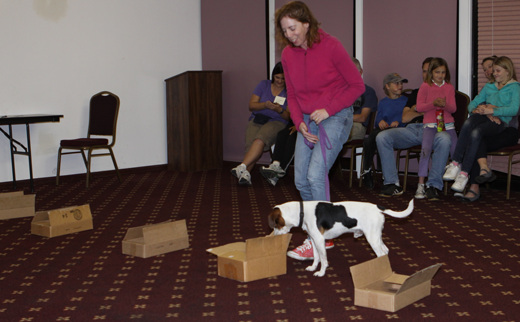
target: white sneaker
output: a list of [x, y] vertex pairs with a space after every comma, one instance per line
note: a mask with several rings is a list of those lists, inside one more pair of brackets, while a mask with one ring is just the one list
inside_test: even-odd
[[241, 185], [251, 186], [252, 185], [250, 173], [246, 170], [244, 170], [244, 171], [240, 177], [238, 183]]
[[240, 165], [232, 169], [231, 170], [231, 174], [238, 179], [240, 179], [240, 178], [244, 172], [245, 171], [247, 171], [247, 169], [245, 165], [244, 164], [240, 164]]
[[282, 178], [286, 174], [284, 170], [277, 164], [270, 164], [267, 168], [263, 166], [260, 170], [261, 174], [267, 179], [274, 178]]
[[469, 177], [466, 175], [459, 174], [459, 175], [456, 179], [454, 184], [451, 187], [452, 190], [459, 192], [463, 192], [465, 187], [466, 187]]
[[461, 171], [461, 169], [460, 164], [456, 166], [455, 166], [452, 161], [446, 168], [445, 174], [443, 176], [443, 180], [448, 181], [454, 181], [459, 175]]
[[418, 184], [418, 187], [415, 194], [415, 198], [418, 199], [424, 199], [426, 197], [425, 188], [425, 184]]

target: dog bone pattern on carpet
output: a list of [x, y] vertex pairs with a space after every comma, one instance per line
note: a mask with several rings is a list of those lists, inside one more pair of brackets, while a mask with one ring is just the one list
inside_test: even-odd
[[[83, 181], [65, 181], [60, 186], [36, 184], [36, 211], [89, 203], [93, 214], [94, 230], [49, 239], [30, 234], [31, 217], [0, 221], [0, 321], [233, 321], [413, 321], [520, 321], [520, 236], [518, 192], [512, 192], [511, 200], [506, 200], [504, 191], [483, 189], [481, 200], [469, 204], [461, 203], [451, 196], [441, 196], [441, 201], [416, 200], [415, 210], [410, 217], [401, 220], [387, 217], [383, 236], [394, 272], [408, 275], [436, 263], [444, 264], [432, 281], [432, 295], [394, 313], [354, 306], [354, 288], [348, 267], [376, 257], [364, 237], [354, 239], [350, 233], [335, 240], [335, 247], [327, 252], [330, 264], [324, 277], [315, 277], [304, 268], [310, 264], [287, 258], [287, 274], [246, 284], [217, 276], [217, 257], [206, 252], [207, 248], [270, 234], [266, 216], [274, 205], [299, 198], [291, 173], [273, 188], [256, 171], [252, 172], [252, 187], [239, 186], [236, 179], [229, 174], [230, 167], [191, 174], [163, 171], [129, 174], [120, 185], [115, 177], [96, 177], [87, 190]], [[186, 219], [190, 236], [190, 248], [146, 259], [122, 255], [121, 242], [128, 228], [168, 220]], [[415, 192], [411, 188], [401, 197], [380, 198], [377, 189], [349, 188], [344, 180], [331, 179], [331, 196], [333, 201], [352, 200], [372, 202], [394, 210], [404, 210]], [[293, 229], [292, 247], [300, 245], [306, 236], [301, 230]]]

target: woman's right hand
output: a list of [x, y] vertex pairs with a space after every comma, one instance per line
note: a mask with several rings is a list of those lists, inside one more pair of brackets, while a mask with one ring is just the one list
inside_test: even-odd
[[318, 142], [318, 138], [317, 136], [310, 133], [308, 131], [307, 125], [303, 122], [301, 122], [299, 127], [300, 133], [310, 142], [315, 144]]

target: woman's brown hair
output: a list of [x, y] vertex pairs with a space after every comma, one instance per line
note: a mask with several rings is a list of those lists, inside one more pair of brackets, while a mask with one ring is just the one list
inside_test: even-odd
[[307, 45], [310, 49], [314, 43], [319, 43], [320, 39], [320, 36], [318, 32], [320, 25], [306, 4], [301, 1], [293, 1], [286, 4], [275, 12], [276, 40], [279, 42], [281, 49], [288, 45], [293, 45], [285, 36], [281, 26], [281, 22], [282, 18], [287, 17], [294, 19], [302, 23], [309, 23], [309, 29], [306, 35]]
[[436, 57], [431, 60], [430, 63], [425, 81], [431, 86], [432, 86], [433, 82], [432, 80], [433, 76], [433, 71], [439, 67], [444, 66], [445, 66], [446, 72], [445, 78], [444, 81], [449, 84], [451, 84], [450, 79], [450, 74], [448, 65], [446, 61], [442, 58]]

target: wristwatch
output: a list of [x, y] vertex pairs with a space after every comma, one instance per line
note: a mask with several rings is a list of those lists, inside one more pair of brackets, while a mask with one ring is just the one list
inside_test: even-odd
[[281, 111], [282, 112], [278, 112], [279, 114], [283, 114], [284, 110], [283, 107]]

